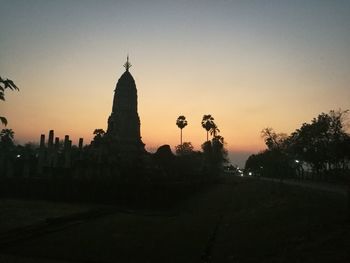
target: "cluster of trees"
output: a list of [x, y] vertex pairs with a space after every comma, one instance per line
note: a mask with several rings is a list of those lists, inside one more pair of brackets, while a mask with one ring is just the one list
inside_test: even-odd
[[[219, 173], [223, 166], [223, 164], [227, 162], [227, 152], [224, 146], [224, 139], [220, 134], [219, 136], [220, 131], [212, 116], [210, 115], [204, 115], [201, 122], [202, 127], [205, 129], [207, 135], [207, 139], [201, 146], [203, 152], [194, 151], [194, 148], [191, 142], [182, 142], [182, 129], [186, 127], [188, 123], [185, 116], [182, 115], [177, 118], [176, 123], [180, 130], [180, 144], [175, 147], [176, 155], [184, 161], [188, 167], [198, 166], [202, 167], [204, 171], [210, 174], [215, 174]], [[209, 141], [209, 133], [213, 137]]]
[[311, 178], [335, 180], [339, 180], [344, 179], [349, 172], [350, 156], [350, 136], [347, 131], [349, 124], [347, 120], [348, 110], [333, 110], [328, 113], [321, 113], [309, 123], [305, 123], [298, 129], [288, 136], [282, 133], [277, 133], [271, 128], [265, 128], [261, 133], [267, 147], [265, 151], [250, 156], [246, 163], [246, 169], [251, 171], [256, 174], [279, 177], [284, 176], [297, 176], [303, 178], [308, 175]]

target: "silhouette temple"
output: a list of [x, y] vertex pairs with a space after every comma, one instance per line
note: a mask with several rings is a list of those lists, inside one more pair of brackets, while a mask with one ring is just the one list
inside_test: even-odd
[[108, 119], [108, 126], [106, 136], [111, 143], [117, 148], [119, 153], [123, 153], [127, 158], [145, 152], [144, 146], [146, 145], [141, 141], [140, 128], [140, 120], [137, 109], [137, 90], [134, 78], [129, 71], [131, 65], [129, 61], [129, 56], [124, 66], [126, 70], [121, 76], [116, 84], [111, 115]]

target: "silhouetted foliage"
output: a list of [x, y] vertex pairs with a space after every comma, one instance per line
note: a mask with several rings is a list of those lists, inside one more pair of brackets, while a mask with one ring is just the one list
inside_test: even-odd
[[8, 149], [14, 146], [13, 140], [14, 138], [14, 131], [11, 129], [2, 129], [0, 133], [0, 139], [1, 147], [4, 149]]
[[202, 119], [202, 120], [201, 124], [204, 129], [206, 130], [207, 134], [207, 141], [209, 141], [209, 136], [208, 138], [209, 131], [210, 131], [216, 126], [214, 122], [214, 118], [210, 115], [204, 115]]
[[0, 133], [0, 179], [2, 174], [7, 174], [8, 170], [12, 171], [19, 168], [17, 164], [15, 163], [17, 152], [16, 154], [16, 149], [13, 141], [14, 139], [14, 133], [12, 129], [2, 129]]
[[15, 85], [13, 81], [8, 79], [2, 79], [0, 76], [0, 100], [5, 100], [4, 93], [6, 89], [15, 90], [19, 90], [19, 88]]
[[350, 149], [350, 137], [345, 128], [348, 124], [347, 120], [348, 110], [343, 111], [341, 110], [335, 111], [331, 110], [328, 114], [324, 113], [320, 114], [309, 123], [305, 123], [298, 129], [289, 136], [282, 134], [278, 134], [271, 128], [267, 128], [262, 131], [262, 136], [264, 139], [268, 149], [257, 155], [253, 155], [246, 161], [246, 168], [254, 170], [259, 173], [277, 174], [270, 171], [276, 170], [273, 166], [282, 168], [278, 169], [285, 174], [291, 169], [294, 169], [294, 175], [300, 175], [304, 178], [304, 173], [307, 168], [311, 169], [312, 178], [316, 175], [330, 179], [330, 176], [335, 179], [349, 173]]
[[210, 130], [210, 134], [214, 139], [220, 131], [215, 123], [213, 122], [212, 126]]
[[[227, 157], [227, 152], [224, 146], [224, 138], [218, 134], [220, 131], [217, 125], [215, 124], [214, 119], [211, 115], [204, 115], [202, 121], [202, 126], [207, 132], [207, 140], [203, 145], [202, 143], [202, 148], [204, 156], [204, 169], [213, 174], [218, 174], [223, 168], [223, 164], [228, 162]], [[209, 131], [212, 136], [212, 140], [210, 142], [208, 139], [208, 135]]]
[[[13, 81], [8, 79], [2, 79], [0, 76], [0, 100], [6, 101], [5, 100], [5, 91], [6, 89], [15, 90], [19, 91], [19, 88], [15, 85]], [[0, 122], [6, 126], [7, 124], [8, 123], [6, 118], [2, 116], [0, 116]]]
[[179, 155], [176, 156], [176, 160], [175, 169], [178, 177], [181, 181], [186, 180], [200, 179], [201, 180], [205, 179], [203, 176], [203, 155], [201, 152], [197, 151], [190, 150], [188, 149], [183, 153]]
[[98, 138], [102, 138], [105, 134], [105, 131], [102, 129], [95, 129], [93, 133], [95, 135], [94, 139]]
[[219, 164], [220, 167], [225, 163], [227, 162], [227, 151], [224, 147], [224, 139], [223, 137], [219, 135], [215, 135], [212, 140], [212, 148], [214, 160], [214, 162]]
[[179, 155], [187, 155], [193, 153], [193, 150], [194, 148], [191, 142], [185, 142], [181, 144], [176, 146], [175, 149], [176, 154]]
[[224, 146], [224, 138], [221, 136], [217, 135], [210, 141], [205, 142], [202, 146], [203, 153], [204, 155], [205, 169], [209, 172], [214, 174], [218, 174], [222, 169], [224, 164], [227, 163], [227, 152]]
[[287, 155], [280, 151], [275, 149], [273, 150], [266, 150], [257, 154], [254, 154], [249, 157], [246, 162], [245, 167], [246, 170], [252, 172], [254, 176], [275, 177], [282, 179], [285, 177], [289, 177], [293, 175], [294, 171], [292, 166], [291, 166]]
[[328, 114], [322, 113], [312, 120], [310, 124], [304, 123], [301, 128], [292, 133], [288, 141], [288, 149], [290, 154], [304, 162], [305, 162], [311, 165], [312, 169], [316, 174], [328, 172], [335, 170], [341, 170], [348, 168], [349, 158], [348, 146], [349, 134], [345, 131], [344, 126], [346, 123], [346, 117], [349, 111], [332, 111]]
[[103, 138], [105, 135], [105, 131], [102, 129], [95, 129], [93, 133], [93, 135], [95, 135], [93, 139], [93, 143], [92, 141], [93, 146], [100, 146], [102, 142]]
[[185, 117], [185, 116], [182, 115], [178, 117], [176, 123], [176, 124], [180, 129], [180, 144], [182, 144], [182, 129], [188, 125], [187, 121]]
[[271, 150], [282, 150], [284, 146], [284, 144], [287, 138], [287, 134], [282, 133], [278, 133], [278, 134], [271, 128], [266, 128], [261, 131], [261, 135], [264, 140], [267, 147]]

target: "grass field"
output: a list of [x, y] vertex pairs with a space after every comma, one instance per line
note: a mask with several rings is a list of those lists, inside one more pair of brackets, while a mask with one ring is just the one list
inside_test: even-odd
[[79, 222], [67, 228], [13, 243], [1, 249], [0, 254], [18, 256], [17, 262], [25, 262], [26, 258], [36, 259], [44, 261], [59, 260], [70, 262], [349, 262], [350, 228], [347, 222], [346, 198], [341, 195], [271, 182], [237, 177], [226, 177], [219, 184], [195, 194], [189, 199], [165, 211], [142, 210], [125, 213], [119, 211], [112, 214]]

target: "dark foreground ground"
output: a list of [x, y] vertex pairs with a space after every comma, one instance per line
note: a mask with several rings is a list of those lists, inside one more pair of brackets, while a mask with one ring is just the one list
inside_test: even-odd
[[0, 200], [0, 262], [18, 263], [29, 262], [58, 262], [188, 262], [350, 262], [350, 226], [346, 221], [346, 198], [340, 194], [308, 189], [296, 186], [284, 185], [274, 182], [234, 177], [227, 177], [211, 188], [196, 194], [187, 201], [165, 211], [135, 210], [127, 210], [109, 206], [63, 204], [34, 201]]

